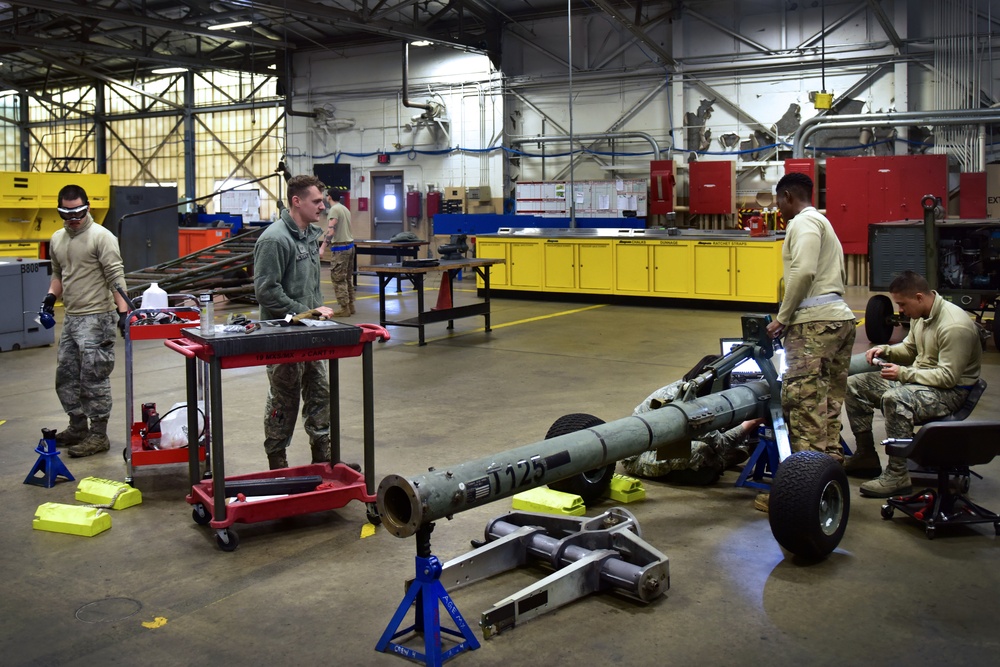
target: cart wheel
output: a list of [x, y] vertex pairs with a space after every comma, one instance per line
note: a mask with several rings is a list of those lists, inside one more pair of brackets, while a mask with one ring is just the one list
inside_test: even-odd
[[876, 344], [889, 343], [895, 324], [893, 320], [894, 316], [894, 309], [892, 301], [886, 295], [875, 295], [869, 299], [865, 314], [865, 329], [866, 335], [871, 343]]
[[126, 445], [126, 446], [122, 451], [122, 452], [123, 459], [127, 464], [129, 460], [128, 453], [128, 445]]
[[377, 503], [371, 502], [366, 504], [366, 517], [368, 522], [376, 526], [381, 525], [381, 518], [378, 512]]
[[1000, 536], [1000, 523], [994, 523], [995, 534], [996, 536]]
[[825, 454], [813, 450], [793, 453], [781, 463], [773, 480], [769, 502], [769, 522], [773, 535], [780, 545], [793, 554], [810, 559], [820, 559], [832, 552], [838, 545], [843, 536], [848, 522], [850, 501], [848, 480], [841, 464]]
[[929, 540], [933, 540], [935, 538], [936, 530], [934, 526], [926, 526], [925, 531], [926, 536]]
[[212, 473], [210, 469], [207, 469], [202, 475], [202, 479], [204, 480], [208, 480], [212, 479]]
[[211, 517], [207, 511], [206, 507], [200, 503], [193, 504], [192, 513], [192, 517], [195, 523], [202, 526], [208, 525], [211, 521]]
[[894, 512], [894, 508], [887, 504], [881, 507], [881, 517], [885, 520], [889, 520], [893, 518]]
[[[585, 504], [589, 504], [603, 496], [609, 487], [616, 465], [616, 461], [605, 466], [587, 471], [549, 484], [552, 489], [581, 496]], [[544, 438], [548, 439], [600, 425], [606, 422], [592, 415], [581, 413], [573, 413], [558, 418], [549, 429]]]
[[216, 540], [220, 549], [227, 552], [232, 552], [236, 550], [239, 545], [239, 538], [237, 533], [233, 530], [229, 528], [219, 530], [216, 534]]

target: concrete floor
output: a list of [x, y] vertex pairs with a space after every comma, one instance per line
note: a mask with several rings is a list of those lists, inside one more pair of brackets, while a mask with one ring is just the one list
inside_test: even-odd
[[[147, 466], [135, 472], [144, 503], [112, 515], [114, 528], [91, 539], [31, 530], [34, 511], [43, 502], [72, 503], [76, 484], [63, 482], [51, 489], [21, 484], [33, 464], [41, 428], [66, 424], [53, 388], [55, 348], [38, 348], [0, 354], [3, 375], [0, 438], [2, 564], [0, 650], [5, 665], [319, 665], [402, 665], [403, 658], [373, 651], [403, 594], [403, 580], [413, 575], [414, 541], [395, 538], [382, 529], [362, 540], [366, 509], [356, 502], [336, 511], [238, 527], [242, 545], [233, 553], [220, 552], [209, 529], [195, 525], [184, 496], [188, 490], [186, 465]], [[738, 473], [730, 471], [712, 488], [682, 488], [646, 481], [647, 499], [631, 505], [649, 542], [670, 557], [671, 589], [649, 606], [610, 595], [591, 596], [483, 642], [482, 649], [454, 658], [455, 665], [663, 664], [894, 665], [913, 662], [979, 665], [993, 663], [1000, 648], [995, 622], [1000, 540], [989, 525], [941, 532], [933, 542], [909, 519], [880, 520], [880, 501], [853, 496], [849, 527], [839, 549], [823, 562], [805, 565], [784, 554], [771, 535], [766, 515], [752, 509], [753, 491], [733, 487]], [[586, 411], [607, 420], [626, 416], [650, 391], [680, 377], [699, 357], [716, 350], [718, 337], [739, 335], [739, 312], [494, 300], [492, 334], [483, 333], [481, 318], [459, 320], [450, 336], [441, 323], [428, 328], [429, 345], [417, 347], [415, 330], [396, 328], [375, 353], [377, 480], [389, 473], [408, 475], [538, 441], [557, 416]], [[247, 473], [265, 468], [261, 422], [267, 383], [263, 367], [224, 371], [227, 474]], [[157, 342], [136, 342], [136, 402], [155, 401], [161, 408], [183, 399], [183, 359]], [[119, 362], [113, 377], [112, 451], [89, 459], [63, 459], [74, 476], [124, 480], [124, 347], [119, 340]], [[444, 561], [465, 551], [490, 519], [510, 509], [508, 499], [440, 521], [432, 537], [433, 551]], [[536, 565], [455, 592], [454, 600], [472, 626], [491, 605], [545, 574]], [[361, 460], [360, 359], [342, 361], [344, 458]], [[984, 357], [983, 375], [991, 385], [973, 417], [996, 417], [1000, 403], [1000, 354], [991, 345]], [[1000, 508], [1000, 460], [978, 470], [986, 479], [973, 479], [972, 498], [993, 509]], [[369, 280], [359, 288], [357, 323], [378, 321], [375, 289]], [[293, 465], [308, 463], [308, 446], [300, 425], [288, 458]], [[390, 307], [411, 313], [416, 301], [408, 291], [401, 299], [390, 293]], [[867, 291], [853, 288], [849, 299], [862, 317]], [[476, 298], [470, 280], [455, 294], [459, 303]], [[861, 327], [856, 352], [868, 347]]]

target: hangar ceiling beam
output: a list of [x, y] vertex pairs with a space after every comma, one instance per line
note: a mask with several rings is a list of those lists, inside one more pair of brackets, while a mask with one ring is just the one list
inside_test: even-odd
[[892, 22], [881, 7], [880, 0], [868, 0], [869, 7], [889, 39], [897, 51], [902, 51], [904, 47], [903, 42], [899, 36]]
[[657, 41], [651, 38], [644, 30], [622, 14], [622, 13], [607, 0], [592, 0], [592, 2], [621, 23], [626, 29], [634, 35], [648, 48], [661, 58], [663, 65], [667, 66], [674, 67], [678, 64], [671, 54], [666, 51]]

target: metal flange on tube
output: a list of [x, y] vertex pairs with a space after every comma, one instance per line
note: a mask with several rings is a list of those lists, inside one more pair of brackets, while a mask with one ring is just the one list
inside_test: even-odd
[[658, 410], [621, 419], [438, 470], [432, 468], [428, 473], [412, 477], [389, 475], [379, 485], [377, 502], [380, 516], [387, 529], [398, 537], [409, 537], [431, 522], [546, 484], [613, 463], [621, 459], [720, 429], [730, 428], [748, 419], [763, 417], [767, 412], [771, 393], [767, 382], [755, 381], [690, 401], [671, 403]]

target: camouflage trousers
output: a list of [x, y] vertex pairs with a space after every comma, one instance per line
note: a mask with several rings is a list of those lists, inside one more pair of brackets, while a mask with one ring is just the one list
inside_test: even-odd
[[840, 444], [840, 415], [846, 392], [851, 354], [856, 334], [855, 320], [811, 322], [793, 325], [787, 328], [784, 343], [786, 354], [786, 369], [783, 375], [781, 403], [789, 432], [791, 451], [814, 450], [827, 453], [838, 459], [843, 459]]
[[355, 289], [352, 278], [355, 251], [353, 247], [348, 250], [336, 252], [332, 252], [331, 257], [330, 275], [338, 305], [342, 308], [348, 307], [355, 302]]
[[962, 388], [940, 389], [917, 384], [904, 384], [884, 379], [876, 371], [850, 376], [848, 383], [846, 408], [851, 429], [854, 434], [871, 431], [875, 408], [881, 409], [885, 419], [886, 436], [890, 438], [912, 438], [915, 423], [943, 417], [956, 411], [964, 402], [969, 392]]
[[110, 377], [115, 365], [115, 331], [117, 318], [114, 312], [88, 315], [66, 315], [58, 345], [55, 383], [57, 395], [65, 412], [72, 418], [85, 417], [97, 422], [107, 422], [112, 409], [112, 399]]
[[267, 398], [264, 425], [265, 438], [264, 449], [268, 455], [283, 452], [289, 446], [294, 431], [301, 393], [303, 404], [302, 411], [304, 426], [312, 445], [330, 436], [330, 401], [328, 361], [317, 361], [271, 365], [266, 366], [270, 385]]

